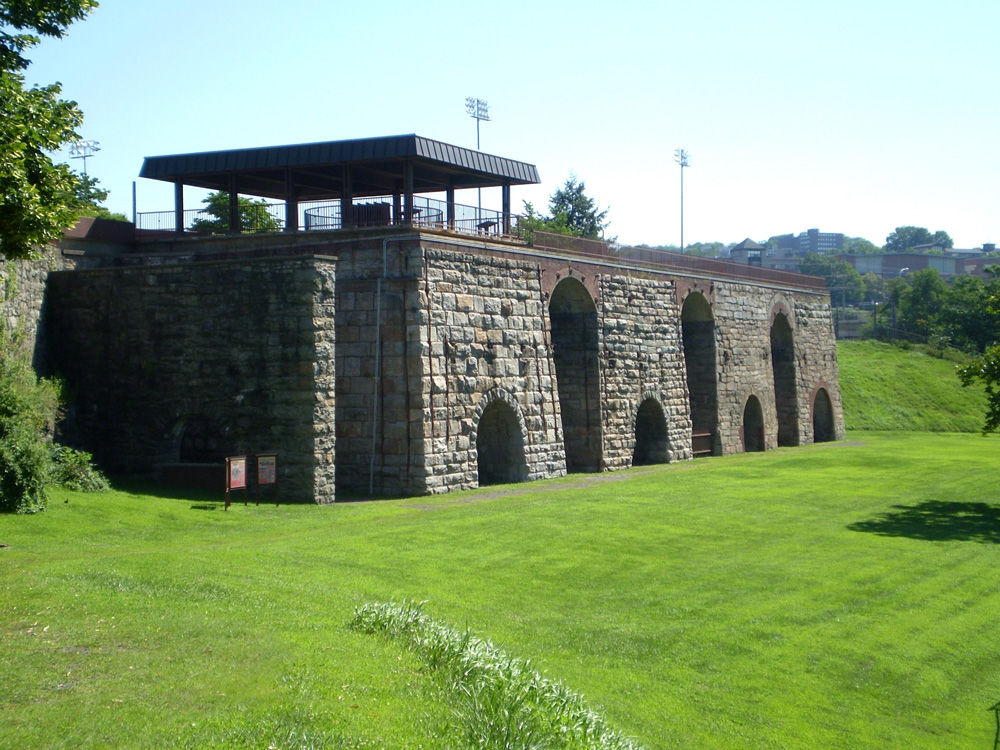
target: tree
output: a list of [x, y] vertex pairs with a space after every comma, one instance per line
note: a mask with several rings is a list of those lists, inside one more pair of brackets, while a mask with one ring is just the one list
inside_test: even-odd
[[596, 239], [602, 237], [604, 230], [608, 223], [605, 219], [608, 210], [599, 211], [596, 202], [585, 193], [585, 183], [577, 180], [576, 176], [571, 173], [563, 186], [550, 197], [549, 207], [553, 218], [565, 224], [572, 234], [583, 237]]
[[[958, 374], [963, 386], [968, 386], [978, 381], [983, 383], [987, 400], [983, 434], [997, 431], [1000, 427], [1000, 343], [995, 343], [980, 358], [969, 364], [959, 368]], [[1000, 287], [990, 295], [988, 302], [988, 310], [1000, 320]]]
[[831, 305], [836, 306], [844, 306], [856, 304], [862, 300], [864, 293], [864, 284], [858, 271], [846, 261], [834, 256], [810, 253], [800, 262], [800, 272], [812, 275], [823, 276], [831, 297]]
[[932, 234], [925, 227], [907, 226], [896, 227], [894, 232], [887, 236], [884, 248], [886, 253], [903, 253], [919, 245], [937, 244], [944, 248], [953, 248], [953, 242], [947, 232], [939, 231]]
[[993, 296], [1000, 295], [1000, 281], [994, 279], [986, 283], [976, 277], [964, 275], [955, 278], [950, 285], [947, 294], [937, 315], [937, 324], [941, 334], [947, 338], [950, 345], [975, 354], [983, 354], [989, 346], [1000, 339], [1000, 310], [995, 310], [990, 301]]
[[883, 249], [866, 239], [858, 237], [844, 237], [843, 254], [856, 255], [863, 255], [880, 254]]
[[901, 288], [898, 300], [898, 315], [899, 327], [908, 334], [926, 338], [936, 332], [938, 317], [948, 293], [948, 287], [934, 268], [925, 268], [910, 273], [906, 278], [906, 286]]
[[83, 121], [75, 102], [60, 100], [60, 84], [25, 89], [22, 72], [30, 64], [23, 54], [40, 40], [37, 35], [61, 37], [69, 24], [86, 16], [97, 4], [91, 0], [3, 0], [0, 4], [0, 101], [0, 240], [0, 253], [9, 259], [34, 257], [37, 247], [59, 237], [77, 218], [77, 177], [67, 165], [53, 163], [47, 154], [78, 138], [76, 130]]
[[78, 216], [93, 217], [128, 222], [128, 218], [120, 213], [112, 212], [101, 204], [107, 199], [108, 191], [100, 187], [97, 179], [83, 175], [79, 177], [76, 192], [76, 198], [79, 205]]
[[869, 271], [862, 276], [862, 280], [864, 284], [864, 301], [869, 304], [880, 303], [884, 301], [885, 297], [885, 280], [880, 276]]
[[[225, 234], [230, 232], [229, 193], [224, 191], [211, 192], [202, 202], [207, 206], [202, 211], [211, 218], [199, 217], [192, 222], [192, 230], [217, 234]], [[281, 222], [268, 212], [266, 202], [238, 196], [238, 206], [241, 230], [259, 232], [273, 232], [281, 230]]]
[[519, 221], [519, 227], [527, 240], [531, 241], [532, 233], [536, 230], [596, 239], [602, 238], [604, 229], [607, 225], [605, 218], [607, 210], [599, 211], [595, 201], [586, 195], [584, 183], [571, 174], [562, 187], [558, 189], [550, 196], [549, 205], [551, 216], [545, 216], [536, 211], [532, 203], [524, 202], [524, 213]]

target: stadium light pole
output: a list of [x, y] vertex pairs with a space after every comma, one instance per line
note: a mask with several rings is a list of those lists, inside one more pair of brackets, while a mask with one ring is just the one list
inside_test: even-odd
[[[478, 152], [480, 149], [480, 121], [490, 121], [490, 117], [488, 109], [488, 104], [485, 100], [474, 97], [466, 97], [465, 103], [467, 112], [469, 116], [476, 120], [476, 133], [477, 135], [476, 148]], [[482, 221], [481, 214], [481, 188], [477, 188], [477, 223]]]
[[683, 178], [684, 168], [690, 166], [689, 158], [689, 154], [684, 148], [677, 148], [674, 152], [675, 161], [679, 164], [680, 168], [680, 249], [683, 254], [684, 248], [684, 188], [683, 190], [684, 183]]
[[71, 158], [78, 158], [83, 160], [83, 174], [87, 177], [87, 160], [102, 148], [97, 140], [80, 140], [72, 143], [70, 147], [70, 154]]

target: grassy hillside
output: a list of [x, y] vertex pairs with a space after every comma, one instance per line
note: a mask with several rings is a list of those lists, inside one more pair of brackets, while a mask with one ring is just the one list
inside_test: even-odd
[[992, 706], [1000, 698], [999, 589], [1000, 519], [995, 473], [1000, 437], [871, 432], [848, 441], [432, 497], [320, 507], [236, 506], [224, 513], [219, 497], [184, 498], [119, 491], [104, 496], [59, 492], [44, 514], [0, 518], [0, 715], [0, 747], [262, 747], [465, 748], [454, 694], [404, 644], [349, 627], [356, 606], [371, 601], [428, 600], [423, 609], [436, 620], [485, 639], [580, 694], [614, 726], [649, 748], [989, 747], [994, 734]]
[[850, 430], [878, 430], [952, 432], [980, 432], [984, 421], [985, 397], [981, 387], [962, 388], [956, 373], [957, 362], [932, 356], [916, 349], [902, 349], [896, 346], [876, 341], [840, 341], [838, 345], [840, 380], [846, 427]]

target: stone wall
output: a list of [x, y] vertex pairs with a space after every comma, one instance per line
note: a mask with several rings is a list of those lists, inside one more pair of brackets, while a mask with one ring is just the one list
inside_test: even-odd
[[843, 419], [840, 405], [835, 342], [828, 302], [825, 295], [779, 290], [765, 286], [727, 282], [714, 284], [714, 307], [718, 360], [719, 441], [723, 453], [741, 452], [744, 448], [742, 429], [744, 409], [750, 396], [756, 396], [762, 408], [764, 421], [764, 443], [767, 450], [778, 446], [778, 409], [776, 400], [771, 331], [776, 315], [784, 315], [790, 327], [794, 366], [795, 407], [799, 445], [812, 442], [811, 404], [816, 388], [825, 386], [833, 403], [838, 438], [843, 436]]
[[355, 241], [338, 246], [337, 287], [337, 468], [338, 490], [342, 496], [420, 494], [425, 493], [423, 440], [425, 413], [421, 400], [424, 387], [423, 347], [419, 319], [419, 279], [422, 274], [421, 248], [415, 236], [397, 233], [385, 240]]
[[680, 314], [675, 295], [675, 282], [671, 279], [653, 279], [607, 274], [601, 276], [602, 342], [604, 425], [604, 469], [617, 469], [631, 466], [636, 445], [637, 415], [640, 405], [651, 398], [662, 408], [666, 424], [666, 452], [661, 456], [666, 462], [691, 458], [691, 426], [680, 327]]
[[525, 452], [525, 479], [531, 480], [561, 475], [566, 472], [560, 417], [539, 263], [449, 249], [427, 242], [424, 251], [424, 273], [417, 296], [421, 351], [425, 354], [420, 396], [424, 419], [424, 449], [426, 465], [426, 492], [440, 492], [479, 485], [477, 441], [491, 438], [480, 430], [480, 419], [493, 401], [504, 401], [513, 415]]
[[92, 451], [100, 464], [109, 470], [146, 473], [177, 464], [217, 463], [226, 455], [277, 452], [281, 498], [292, 501], [334, 501], [335, 402], [334, 363], [335, 318], [333, 261], [313, 257], [243, 260], [51, 273], [45, 300], [47, 325], [60, 333], [50, 346], [51, 365], [66, 379], [71, 397], [66, 437]]
[[327, 502], [337, 497], [422, 494], [477, 486], [692, 458], [692, 431], [710, 431], [707, 452], [730, 453], [744, 450], [743, 411], [752, 396], [760, 404], [760, 447], [812, 442], [816, 393], [829, 395], [833, 437], [844, 435], [829, 299], [821, 292], [739, 275], [731, 268], [658, 270], [610, 256], [589, 257], [437, 232], [402, 229], [178, 239], [93, 254], [66, 242], [62, 254], [17, 270], [16, 292], [3, 301], [4, 322], [21, 326], [66, 377], [73, 395], [65, 436], [94, 452], [109, 470], [140, 471], [202, 457], [215, 463], [224, 454], [278, 451], [282, 491], [291, 499]]

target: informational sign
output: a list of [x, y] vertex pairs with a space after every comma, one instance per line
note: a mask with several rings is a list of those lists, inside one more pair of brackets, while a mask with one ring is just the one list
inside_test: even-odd
[[270, 485], [276, 482], [276, 454], [259, 454], [257, 457], [257, 481], [258, 485]]
[[245, 489], [247, 485], [247, 478], [246, 465], [247, 461], [246, 456], [227, 457], [227, 490], [240, 489]]

